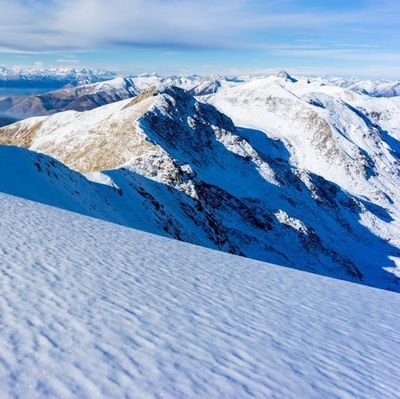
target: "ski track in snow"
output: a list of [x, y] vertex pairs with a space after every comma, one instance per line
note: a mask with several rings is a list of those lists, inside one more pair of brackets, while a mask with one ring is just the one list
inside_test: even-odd
[[6, 195], [0, 194], [0, 354], [0, 398], [248, 398], [398, 398], [400, 338], [400, 324], [398, 313], [400, 298], [397, 294], [254, 261], [155, 236]]

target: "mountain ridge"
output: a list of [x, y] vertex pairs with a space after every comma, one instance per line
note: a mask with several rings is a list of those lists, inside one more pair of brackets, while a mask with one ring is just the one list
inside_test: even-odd
[[[213, 95], [222, 89], [245, 83], [276, 77], [290, 83], [305, 81], [309, 83], [347, 88], [352, 91], [376, 97], [390, 97], [399, 95], [395, 89], [400, 83], [393, 81], [373, 81], [339, 78], [293, 78], [287, 71], [282, 71], [275, 75], [226, 77], [227, 76], [201, 76], [197, 75], [164, 77], [156, 74], [129, 75], [117, 77], [104, 71], [98, 71], [71, 69], [63, 69], [59, 70], [26, 70], [27, 77], [18, 77], [18, 70], [9, 73], [14, 73], [17, 80], [3, 81], [10, 85], [30, 82], [29, 74], [36, 74], [46, 80], [46, 74], [53, 73], [59, 81], [55, 87], [49, 86], [50, 91], [28, 96], [0, 96], [0, 110], [5, 116], [0, 125], [9, 124], [9, 120], [16, 119], [22, 119], [34, 116], [42, 116], [69, 110], [83, 111], [88, 110], [117, 101], [135, 96], [153, 86], [157, 87], [167, 85], [175, 86], [185, 89], [195, 96], [202, 96]], [[74, 81], [70, 75], [79, 77]], [[51, 82], [53, 78], [49, 78]]]
[[[349, 192], [341, 186], [293, 162], [291, 148], [286, 140], [271, 137], [264, 131], [235, 126], [231, 119], [203, 101], [199, 101], [186, 91], [179, 88], [166, 86], [152, 89], [140, 96], [81, 113], [69, 112], [23, 121], [0, 130], [0, 143], [17, 144], [54, 156], [69, 166], [88, 174], [75, 200], [93, 190], [93, 183], [103, 195], [93, 194], [91, 201], [97, 211], [86, 207], [84, 213], [122, 224], [193, 243], [249, 257], [384, 288], [398, 290], [396, 258], [400, 255], [396, 234], [398, 227], [396, 206], [383, 197], [380, 202], [375, 198]], [[371, 176], [365, 176], [363, 185], [373, 184]], [[25, 144], [26, 134], [32, 134], [30, 146]], [[287, 99], [293, 96], [281, 89]]]

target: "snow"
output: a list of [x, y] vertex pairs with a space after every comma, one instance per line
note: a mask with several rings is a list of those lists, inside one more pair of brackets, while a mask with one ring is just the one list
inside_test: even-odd
[[301, 272], [201, 248], [100, 221], [0, 193], [0, 261], [1, 285], [0, 398], [134, 398], [246, 398], [250, 397], [321, 398], [394, 398], [398, 396], [400, 338], [398, 312], [400, 298], [398, 294]]

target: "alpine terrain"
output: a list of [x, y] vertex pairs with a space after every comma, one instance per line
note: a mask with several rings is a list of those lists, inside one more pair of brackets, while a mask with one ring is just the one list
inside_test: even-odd
[[[134, 228], [242, 256], [381, 288], [398, 291], [400, 246], [399, 205], [400, 97], [377, 98], [317, 80], [293, 78], [285, 72], [268, 78], [203, 80], [204, 90], [196, 89], [199, 78], [163, 78], [149, 76], [101, 83], [104, 95], [114, 99], [132, 97], [84, 112], [70, 111], [23, 120], [0, 129], [0, 143], [11, 147], [2, 146], [1, 169], [13, 174], [14, 179], [0, 179], [1, 191]], [[115, 91], [115, 82], [128, 83], [133, 91], [122, 95]], [[12, 146], [24, 147], [31, 152]]]
[[[400, 40], [400, 1], [228, 0], [0, 0], [0, 399], [400, 399]], [[275, 68], [284, 64], [290, 71]]]

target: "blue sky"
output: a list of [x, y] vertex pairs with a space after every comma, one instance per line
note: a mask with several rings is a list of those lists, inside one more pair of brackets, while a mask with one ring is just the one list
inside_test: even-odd
[[158, 72], [162, 74], [185, 73], [213, 74], [262, 73], [284, 68], [293, 73], [326, 74], [400, 78], [400, 0], [345, 0], [327, 1], [305, 0], [122, 0], [0, 0], [0, 65], [19, 65], [95, 67], [112, 69], [124, 73]]

